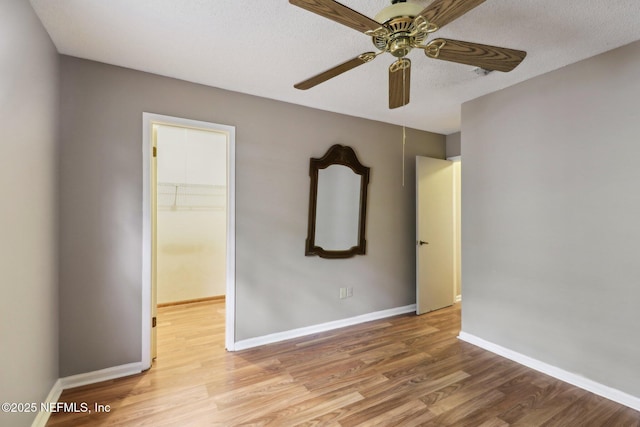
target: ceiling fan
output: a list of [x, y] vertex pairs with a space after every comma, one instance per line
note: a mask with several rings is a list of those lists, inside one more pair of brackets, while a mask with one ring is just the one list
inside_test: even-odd
[[483, 3], [486, 0], [435, 0], [423, 10], [420, 5], [402, 0], [392, 0], [391, 5], [381, 10], [373, 20], [333, 0], [289, 0], [290, 3], [359, 31], [371, 37], [377, 52], [367, 52], [294, 85], [296, 89], [306, 90], [376, 58], [380, 54], [387, 52], [397, 58], [389, 68], [389, 109], [401, 107], [409, 103], [411, 61], [405, 56], [413, 49], [422, 49], [427, 57], [475, 66], [487, 70], [509, 72], [522, 62], [526, 55], [524, 51], [450, 39], [438, 38], [427, 41], [429, 35]]

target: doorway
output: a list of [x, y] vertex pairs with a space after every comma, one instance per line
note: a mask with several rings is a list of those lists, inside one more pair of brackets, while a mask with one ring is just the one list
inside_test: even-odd
[[226, 155], [227, 135], [219, 132], [162, 124], [154, 124], [153, 129], [156, 152], [156, 234], [156, 301], [159, 306], [223, 298], [226, 292], [225, 284], [226, 276]]
[[[221, 293], [225, 295], [225, 348], [234, 350], [235, 264], [235, 127], [148, 113], [143, 113], [143, 263], [142, 298], [142, 364], [145, 369], [150, 367], [156, 351], [155, 331], [157, 302], [196, 300]], [[203, 259], [217, 250], [219, 254], [217, 262]], [[214, 238], [215, 228], [224, 235], [222, 243]], [[170, 283], [182, 272], [183, 276], [179, 286]], [[216, 163], [214, 157], [222, 157], [222, 161]], [[198, 224], [206, 228], [198, 232]], [[183, 257], [190, 251], [192, 258]]]

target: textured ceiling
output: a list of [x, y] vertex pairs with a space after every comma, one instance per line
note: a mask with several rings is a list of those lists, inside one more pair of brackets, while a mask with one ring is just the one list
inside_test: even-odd
[[[528, 55], [520, 66], [510, 73], [495, 72], [483, 77], [476, 75], [472, 67], [428, 58], [419, 50], [408, 54], [412, 61], [411, 104], [395, 110], [388, 110], [388, 67], [394, 58], [387, 54], [307, 91], [295, 90], [292, 85], [364, 52], [374, 50], [370, 38], [356, 31], [289, 4], [287, 0], [30, 0], [60, 53], [154, 73], [221, 88], [365, 118], [446, 134], [460, 130], [460, 107], [463, 102], [640, 39], [640, 0], [489, 0], [437, 32], [436, 36], [526, 50]], [[341, 3], [370, 17], [390, 4], [390, 0], [342, 0]], [[416, 1], [424, 7], [430, 0]]]

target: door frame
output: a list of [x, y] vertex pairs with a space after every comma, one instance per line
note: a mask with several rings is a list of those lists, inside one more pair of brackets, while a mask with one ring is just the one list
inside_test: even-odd
[[[461, 286], [461, 229], [460, 224], [456, 224], [459, 217], [461, 217], [461, 205], [457, 201], [459, 196], [461, 200], [461, 177], [459, 180], [454, 170], [453, 179], [453, 203], [454, 225], [453, 233], [454, 241], [453, 249], [454, 251], [454, 302], [458, 303], [461, 302], [461, 297], [462, 293]], [[459, 163], [461, 166], [462, 159], [461, 155], [447, 157], [447, 160], [452, 161], [454, 165]], [[460, 293], [457, 292], [457, 287], [460, 286]]]
[[141, 361], [143, 370], [149, 369], [152, 363], [151, 348], [152, 289], [153, 225], [152, 187], [153, 157], [153, 134], [152, 129], [154, 124], [163, 124], [225, 133], [227, 137], [227, 231], [226, 254], [225, 338], [225, 348], [232, 352], [235, 348], [235, 173], [235, 127], [231, 126], [152, 113], [143, 112], [142, 171], [143, 178], [142, 199], [142, 280], [141, 284], [142, 300], [142, 334]]

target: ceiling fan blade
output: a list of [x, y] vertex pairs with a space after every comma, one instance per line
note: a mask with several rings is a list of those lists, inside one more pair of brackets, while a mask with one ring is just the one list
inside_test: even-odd
[[423, 16], [428, 22], [435, 24], [440, 28], [441, 28], [483, 3], [486, 0], [434, 0], [429, 6], [419, 13], [419, 16]]
[[[425, 54], [431, 58], [460, 63], [483, 68], [489, 70], [494, 70], [504, 72], [508, 72], [512, 70], [520, 64], [527, 54], [525, 51], [487, 45], [476, 43], [446, 39], [435, 39], [428, 44], [425, 50]], [[430, 48], [430, 46], [435, 46], [435, 48]]]
[[290, 3], [314, 13], [364, 33], [368, 31], [373, 31], [381, 27], [381, 24], [333, 0], [289, 0]]
[[404, 106], [408, 104], [410, 99], [410, 87], [411, 61], [407, 58], [400, 58], [389, 67], [389, 108], [392, 109]]
[[315, 86], [341, 74], [365, 63], [372, 61], [378, 54], [371, 52], [367, 52], [338, 65], [330, 69], [316, 75], [304, 81], [298, 83], [293, 86], [297, 89], [306, 90]]

